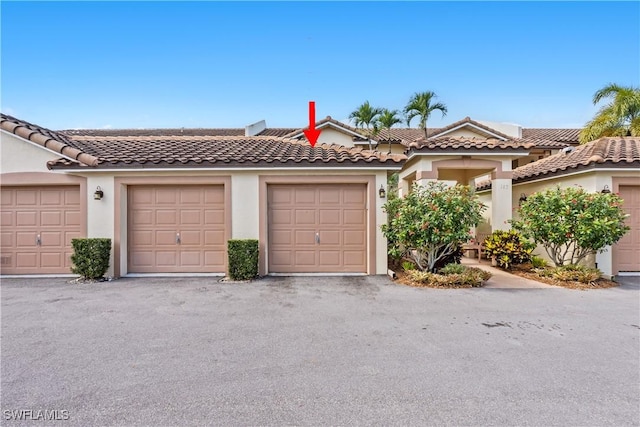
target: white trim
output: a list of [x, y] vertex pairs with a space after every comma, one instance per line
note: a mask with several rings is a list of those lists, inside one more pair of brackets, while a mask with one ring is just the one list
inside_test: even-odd
[[[44, 146], [24, 138], [18, 135], [8, 131], [4, 129], [0, 129], [0, 130], [8, 135], [15, 137], [20, 140], [28, 143], [36, 147], [55, 155], [57, 157], [61, 157], [74, 162], [78, 162], [77, 160], [62, 154], [62, 153], [52, 150]], [[71, 148], [75, 148], [70, 146], [67, 144], [65, 144]]]
[[267, 276], [280, 277], [289, 277], [287, 276], [296, 277], [334, 277], [347, 276], [351, 277], [356, 276], [367, 276], [367, 273], [268, 273]]
[[79, 275], [67, 274], [27, 274], [21, 275], [11, 274], [9, 275], [0, 275], [0, 279], [6, 279], [29, 278], [76, 278], [80, 277]]
[[497, 134], [480, 127], [469, 122], [465, 122], [451, 129], [446, 130], [446, 131], [429, 136], [429, 138], [439, 138], [439, 137], [447, 134], [459, 129], [466, 127], [470, 127], [474, 128], [482, 133], [486, 134], [491, 135], [503, 141], [509, 140], [503, 136]]
[[617, 273], [616, 276], [633, 277], [640, 277], [640, 272], [627, 272], [623, 271]]
[[[445, 156], [466, 156], [475, 155], [473, 156], [481, 155], [485, 157], [515, 157], [513, 158], [530, 156], [530, 151], [522, 152], [515, 151], [508, 153], [499, 151], [495, 152], [489, 151], [476, 151], [461, 149], [460, 150], [446, 151], [432, 151], [428, 152], [412, 151], [407, 160], [407, 161], [416, 156], [426, 157]], [[408, 149], [412, 150], [413, 148]]]
[[163, 277], [173, 278], [186, 277], [223, 277], [226, 275], [223, 273], [128, 273], [120, 277], [129, 278], [137, 278], [154, 277], [158, 278]]

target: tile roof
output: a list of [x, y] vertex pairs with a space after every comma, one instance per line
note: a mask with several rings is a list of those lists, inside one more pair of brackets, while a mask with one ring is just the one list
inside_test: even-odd
[[627, 167], [640, 168], [640, 137], [606, 137], [575, 147], [570, 147], [559, 153], [514, 169], [514, 181], [527, 181], [549, 175], [559, 174], [587, 168], [614, 167]]
[[[220, 137], [186, 136], [156, 137], [152, 136], [140, 137], [98, 137], [84, 136], [74, 140], [74, 144], [81, 150], [98, 158], [98, 168], [136, 168], [209, 167], [228, 167], [248, 165], [277, 167], [306, 166], [374, 166], [385, 167], [389, 165], [400, 164], [407, 158], [403, 155], [393, 155], [338, 145], [318, 144], [313, 148], [305, 141], [275, 137], [255, 136], [251, 137], [237, 136]], [[49, 163], [50, 168], [78, 168], [84, 165], [64, 160]]]
[[[355, 128], [349, 125], [334, 119], [330, 116], [328, 116], [321, 120], [316, 122], [316, 128], [325, 127], [322, 125], [332, 124], [339, 127], [346, 129], [363, 137], [366, 138], [366, 130]], [[304, 130], [308, 129], [308, 126], [296, 129], [282, 136], [287, 137], [296, 137], [303, 133]]]
[[438, 129], [434, 134], [428, 132], [428, 138], [438, 138], [438, 135], [446, 134], [446, 132], [454, 129], [460, 127], [465, 124], [470, 124], [485, 131], [498, 136], [505, 139], [513, 139], [509, 136], [490, 127], [476, 121], [467, 116], [463, 119], [453, 123], [443, 128]]
[[[70, 137], [85, 136], [181, 136], [245, 136], [245, 128], [157, 128], [155, 129], [72, 129], [57, 131], [59, 133]], [[293, 131], [293, 128], [267, 128], [257, 134], [260, 136], [283, 136]]]
[[542, 139], [538, 138], [527, 137], [527, 138], [511, 139], [517, 141], [524, 143], [531, 143], [535, 148], [549, 150], [561, 149], [569, 146], [569, 144], [564, 142]]
[[[532, 181], [542, 178], [559, 175], [576, 171], [603, 168], [629, 168], [640, 169], [640, 137], [605, 137], [576, 147], [570, 146], [559, 153], [514, 169], [513, 183]], [[491, 183], [487, 181], [479, 184], [476, 189], [481, 190], [491, 188]]]
[[582, 129], [572, 129], [564, 128], [566, 129], [530, 128], [522, 128], [522, 138], [530, 138], [547, 140], [568, 143], [577, 145], [579, 142], [579, 134]]
[[411, 152], [421, 152], [437, 150], [495, 150], [527, 150], [535, 146], [530, 142], [524, 142], [518, 139], [510, 139], [506, 141], [495, 138], [457, 137], [445, 137], [439, 138], [430, 138], [428, 139], [422, 138], [412, 142], [409, 146]]
[[98, 163], [98, 158], [82, 151], [78, 149], [70, 138], [62, 134], [5, 114], [0, 114], [0, 128], [44, 147], [88, 166], [96, 166]]

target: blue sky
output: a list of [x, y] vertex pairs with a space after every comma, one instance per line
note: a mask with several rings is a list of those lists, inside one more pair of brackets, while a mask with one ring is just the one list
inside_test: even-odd
[[1, 111], [50, 128], [240, 127], [265, 118], [269, 127], [294, 127], [306, 124], [308, 100], [316, 100], [317, 116], [344, 119], [366, 99], [376, 106], [401, 109], [415, 91], [433, 90], [450, 111], [443, 120], [437, 111], [428, 125], [442, 126], [470, 115], [473, 119], [515, 123], [528, 127], [580, 127], [598, 110], [590, 103], [594, 91], [610, 82], [638, 87], [640, 78], [640, 2], [405, 2], [233, 2], [1, 2], [1, 90]]

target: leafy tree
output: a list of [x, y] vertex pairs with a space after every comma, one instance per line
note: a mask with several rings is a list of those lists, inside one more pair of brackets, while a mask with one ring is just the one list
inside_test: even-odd
[[579, 139], [582, 144], [602, 137], [611, 136], [640, 136], [640, 88], [620, 86], [612, 83], [602, 88], [595, 93], [593, 97], [593, 104], [596, 105], [605, 99], [610, 101], [601, 108], [592, 120], [587, 123], [580, 133]]
[[389, 243], [389, 256], [394, 257], [409, 256], [420, 270], [434, 271], [438, 261], [456, 252], [461, 244], [468, 240], [470, 228], [474, 227], [481, 221], [481, 213], [485, 208], [468, 186], [457, 185], [449, 188], [443, 182], [431, 182], [425, 186], [414, 184], [411, 192], [403, 198], [393, 199], [385, 204], [384, 208], [389, 216], [388, 224], [382, 225], [382, 231]]
[[[390, 131], [391, 127], [402, 122], [401, 118], [397, 115], [399, 114], [398, 110], [390, 110], [385, 108], [381, 110], [377, 120], [377, 127], [380, 129], [386, 129]], [[389, 147], [388, 152], [391, 153], [391, 139], [389, 136]]]
[[371, 132], [376, 133], [377, 129], [377, 123], [378, 117], [381, 113], [383, 109], [372, 107], [368, 101], [366, 101], [349, 115], [349, 119], [354, 121], [355, 126], [363, 129], [367, 129], [369, 148], [369, 150], [372, 150], [371, 138], [369, 136]]
[[530, 195], [519, 209], [520, 219], [512, 221], [513, 227], [526, 237], [543, 246], [556, 266], [578, 263], [588, 255], [593, 254], [618, 241], [629, 229], [624, 222], [627, 216], [621, 206], [622, 201], [616, 194], [588, 193], [580, 187], [571, 187], [564, 189], [557, 187]]
[[416, 93], [411, 97], [404, 110], [408, 126], [410, 126], [411, 120], [415, 117], [419, 117], [419, 127], [424, 130], [425, 138], [428, 138], [427, 122], [431, 115], [435, 110], [439, 110], [444, 118], [447, 112], [447, 107], [443, 103], [435, 102], [437, 97], [435, 93], [431, 91], [427, 91]]

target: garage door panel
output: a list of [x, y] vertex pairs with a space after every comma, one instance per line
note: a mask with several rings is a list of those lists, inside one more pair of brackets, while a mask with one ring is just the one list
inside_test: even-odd
[[[268, 271], [276, 273], [320, 273], [367, 272], [367, 250], [366, 184], [270, 184], [267, 188], [268, 226]], [[316, 232], [320, 240], [316, 242]]]
[[80, 238], [82, 237], [80, 233], [76, 231], [69, 231], [64, 233], [64, 246], [70, 248], [72, 247], [72, 239]]
[[17, 253], [15, 257], [16, 263], [16, 268], [33, 272], [35, 268], [39, 267], [39, 256], [38, 252], [32, 251], [34, 252], [23, 252]]
[[295, 209], [295, 225], [303, 225], [316, 224], [317, 222], [316, 216], [317, 212], [315, 210], [305, 209]]
[[212, 210], [207, 208], [204, 212], [205, 218], [204, 223], [207, 225], [224, 225], [225, 221], [225, 213], [224, 209], [218, 209]]
[[295, 255], [295, 261], [296, 265], [303, 266], [313, 266], [317, 265], [316, 256], [316, 251], [312, 250], [297, 250], [294, 255]]
[[12, 232], [6, 231], [2, 231], [0, 234], [0, 247], [5, 248], [14, 246], [14, 233]]
[[180, 235], [181, 241], [181, 246], [190, 245], [195, 245], [200, 246], [203, 244], [202, 239], [203, 235], [200, 230], [183, 230]]
[[14, 224], [14, 212], [7, 211], [3, 211], [0, 215], [0, 226], [5, 227], [13, 226]]
[[61, 265], [64, 265], [64, 253], [58, 252], [41, 252], [40, 257], [40, 265], [44, 268], [54, 268]]
[[20, 227], [21, 226], [29, 226], [36, 227], [38, 224], [38, 211], [20, 211], [16, 212], [16, 225]]
[[52, 247], [63, 247], [64, 239], [62, 231], [48, 231], [44, 232], [41, 232], [41, 245], [43, 248]]
[[341, 224], [341, 213], [340, 209], [320, 209], [319, 214], [319, 223], [322, 225], [337, 225]]
[[169, 209], [171, 210], [162, 209], [164, 210], [157, 210], [156, 212], [155, 225], [174, 225], [178, 224], [178, 214], [177, 210]]
[[198, 225], [202, 224], [202, 220], [201, 216], [202, 212], [199, 210], [180, 210], [180, 221], [181, 225]]
[[68, 227], [71, 226], [75, 226], [79, 227], [81, 223], [82, 219], [79, 211], [65, 211], [64, 214], [64, 225]]
[[33, 247], [34, 249], [37, 245], [37, 239], [38, 233], [35, 231], [17, 231], [16, 234], [16, 242], [18, 247], [29, 248]]
[[62, 218], [64, 213], [60, 211], [45, 211], [41, 212], [40, 219], [40, 226], [46, 226], [59, 227], [64, 225]]
[[321, 265], [328, 266], [332, 266], [335, 268], [339, 268], [341, 265], [340, 255], [341, 255], [339, 251], [331, 250], [332, 251], [319, 250], [319, 261]]
[[344, 230], [343, 233], [343, 237], [342, 244], [345, 246], [353, 246], [364, 247], [366, 240], [366, 235], [364, 231], [360, 230]]
[[[201, 272], [224, 272], [226, 257], [225, 191], [223, 185], [167, 185], [165, 186], [132, 186], [128, 187], [129, 201], [129, 240], [128, 249], [130, 261], [128, 271], [132, 273], [152, 273], [157, 272], [178, 273]], [[137, 261], [138, 253], [143, 254], [142, 261]]]
[[42, 206], [54, 206], [59, 207], [63, 205], [64, 197], [64, 193], [56, 190], [43, 190], [40, 195], [40, 202]]
[[155, 240], [154, 244], [157, 246], [175, 246], [177, 243], [177, 233], [174, 231], [161, 231], [155, 231]]
[[17, 190], [16, 195], [15, 201], [15, 205], [19, 208], [29, 207], [30, 206], [35, 207], [38, 203], [38, 190]]

